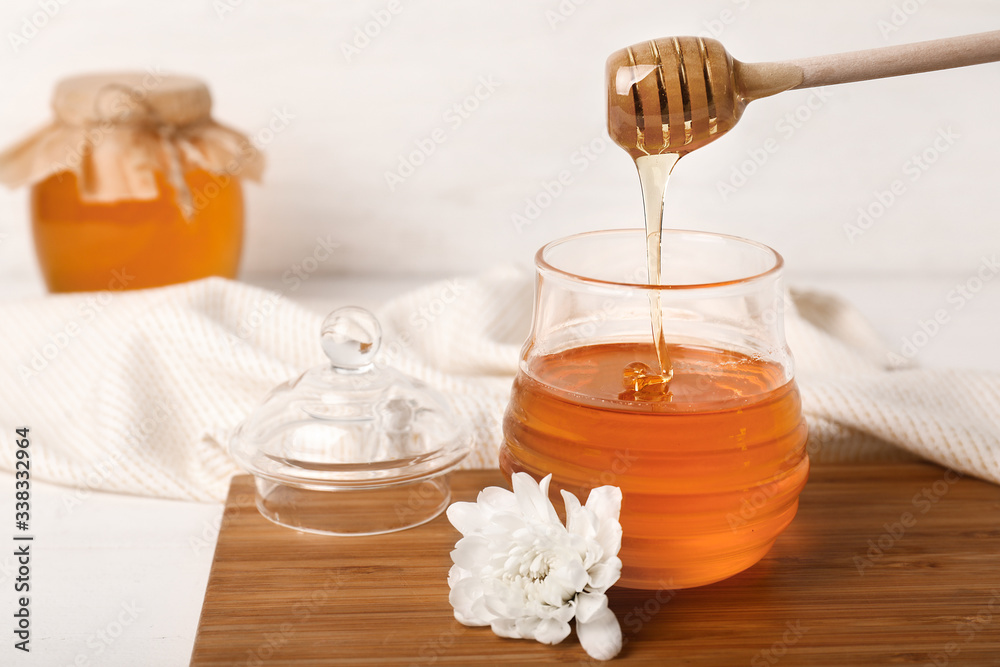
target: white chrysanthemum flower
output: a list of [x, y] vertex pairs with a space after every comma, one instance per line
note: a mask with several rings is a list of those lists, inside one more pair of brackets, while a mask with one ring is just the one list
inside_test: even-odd
[[609, 607], [605, 593], [620, 577], [621, 562], [618, 556], [622, 535], [619, 519], [622, 495], [619, 487], [605, 486], [592, 490], [584, 507], [574, 495], [562, 490], [568, 520], [564, 527], [548, 497], [551, 474], [537, 484], [527, 473], [515, 473], [512, 478], [513, 492], [490, 486], [480, 493], [476, 503], [454, 502], [447, 510], [448, 519], [463, 535], [451, 554], [454, 564], [449, 574], [450, 598], [457, 620], [468, 626], [491, 626], [495, 633], [504, 637], [534, 639], [545, 644], [559, 644], [570, 632], [569, 621], [576, 617], [576, 630], [581, 644], [591, 657], [602, 660], [613, 658], [622, 648], [622, 636], [618, 621]]

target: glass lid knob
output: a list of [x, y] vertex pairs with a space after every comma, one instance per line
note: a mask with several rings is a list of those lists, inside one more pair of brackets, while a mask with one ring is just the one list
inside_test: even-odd
[[364, 308], [350, 306], [337, 309], [328, 315], [323, 322], [321, 330], [321, 344], [334, 369], [345, 372], [355, 372], [367, 370], [372, 366], [381, 343], [381, 328], [378, 321], [373, 314]]

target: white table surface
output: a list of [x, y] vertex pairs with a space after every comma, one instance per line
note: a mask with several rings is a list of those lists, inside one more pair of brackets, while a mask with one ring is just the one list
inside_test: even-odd
[[[15, 650], [10, 630], [5, 630], [0, 663], [62, 667], [71, 665], [174, 666], [189, 662], [223, 506], [78, 491], [36, 481], [32, 486], [32, 636], [30, 657]], [[970, 278], [966, 275], [891, 277], [792, 275], [789, 284], [835, 292], [857, 305], [894, 346], [919, 330], [920, 323], [941, 308], [948, 309], [950, 320], [920, 351], [917, 362], [929, 367], [976, 367], [1000, 371], [997, 343], [1000, 332], [1000, 279], [986, 283], [976, 297], [959, 310], [946, 300], [949, 290]], [[374, 308], [392, 296], [425, 282], [428, 278], [315, 278], [304, 285], [295, 298], [320, 311], [351, 304]], [[13, 580], [16, 576], [13, 549], [2, 549], [0, 559], [0, 614], [9, 621], [14, 608]], [[42, 287], [32, 282], [0, 286], [0, 299], [42, 294]], [[7, 472], [0, 474], [1, 516], [12, 511], [13, 478]], [[279, 288], [277, 280], [250, 280], [265, 287]]]

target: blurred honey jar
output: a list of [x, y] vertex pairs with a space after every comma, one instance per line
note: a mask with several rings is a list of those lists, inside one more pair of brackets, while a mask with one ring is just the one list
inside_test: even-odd
[[50, 124], [0, 154], [0, 181], [10, 187], [30, 186], [30, 207], [35, 248], [48, 289], [55, 292], [154, 287], [212, 276], [235, 277], [239, 268], [244, 226], [243, 178], [259, 181], [265, 160], [246, 136], [215, 121], [211, 116], [211, 97], [208, 87], [196, 78], [148, 72], [89, 74], [63, 79], [55, 88], [52, 103], [55, 118]]

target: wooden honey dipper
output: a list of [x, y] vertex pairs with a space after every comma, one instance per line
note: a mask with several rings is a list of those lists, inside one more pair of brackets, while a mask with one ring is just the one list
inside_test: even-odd
[[607, 62], [608, 100], [608, 131], [614, 141], [628, 151], [633, 158], [664, 153], [685, 154], [722, 136], [736, 124], [748, 102], [788, 90], [875, 79], [1000, 61], [1000, 30], [970, 35], [782, 62], [744, 63], [733, 58], [718, 41], [709, 38], [671, 37], [644, 42], [612, 53]]

